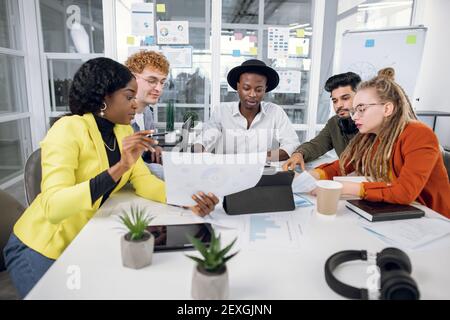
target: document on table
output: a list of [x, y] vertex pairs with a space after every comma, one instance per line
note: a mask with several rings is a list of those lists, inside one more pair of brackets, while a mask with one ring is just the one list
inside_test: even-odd
[[266, 153], [234, 154], [187, 153], [171, 152], [163, 152], [164, 174], [166, 189], [167, 203], [176, 205], [187, 206], [191, 206], [197, 204], [191, 199], [192, 195], [198, 192], [212, 193], [219, 197], [235, 193], [254, 187], [261, 178], [266, 160]]
[[450, 234], [450, 221], [447, 219], [423, 217], [419, 219], [401, 220], [395, 221], [377, 222], [373, 223], [361, 219], [360, 222], [363, 228], [373, 233], [386, 242], [409, 249], [416, 249]]
[[303, 233], [300, 220], [296, 218], [294, 213], [287, 213], [259, 214], [242, 216], [242, 226], [241, 226], [238, 246], [243, 249], [256, 250], [274, 250], [278, 251], [282, 250], [295, 251], [299, 249], [301, 244], [300, 240]]
[[306, 171], [295, 177], [292, 183], [292, 189], [293, 193], [306, 193], [310, 192], [316, 188], [316, 182], [317, 180], [310, 174]]

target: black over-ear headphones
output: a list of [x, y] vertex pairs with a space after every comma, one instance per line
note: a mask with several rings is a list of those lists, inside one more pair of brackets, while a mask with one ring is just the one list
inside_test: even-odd
[[[376, 254], [376, 264], [380, 270], [380, 283], [379, 300], [418, 300], [420, 296], [419, 290], [417, 284], [410, 275], [412, 268], [409, 258], [404, 252], [396, 248], [387, 248]], [[333, 271], [341, 264], [347, 262], [355, 260], [368, 260], [368, 255], [367, 251], [362, 251], [350, 250], [336, 253], [327, 260], [325, 266], [325, 276], [327, 284], [337, 293], [345, 297], [353, 299], [369, 299], [369, 293], [368, 289], [362, 288], [356, 288], [345, 284], [341, 282], [333, 275]]]

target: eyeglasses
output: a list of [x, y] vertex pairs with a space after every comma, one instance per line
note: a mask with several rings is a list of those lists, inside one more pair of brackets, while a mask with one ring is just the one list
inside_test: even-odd
[[168, 82], [164, 80], [161, 81], [160, 82], [158, 78], [152, 76], [149, 78], [148, 79], [136, 74], [136, 76], [140, 78], [148, 83], [150, 87], [155, 88], [153, 87], [157, 87], [158, 83], [162, 85], [160, 86], [164, 89], [166, 89], [168, 86]]
[[367, 109], [373, 106], [382, 106], [386, 103], [372, 103], [370, 104], [359, 104], [351, 110], [349, 112], [352, 118], [353, 118], [357, 113], [359, 117], [362, 117]]

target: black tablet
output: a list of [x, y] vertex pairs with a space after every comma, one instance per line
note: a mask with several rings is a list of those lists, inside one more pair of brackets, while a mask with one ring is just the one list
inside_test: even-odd
[[212, 232], [212, 228], [210, 224], [206, 223], [201, 223], [197, 224], [168, 225], [156, 225], [147, 227], [147, 230], [152, 233], [155, 238], [155, 244], [154, 251], [175, 250], [193, 249], [193, 246], [186, 235], [189, 235], [198, 239], [208, 246], [211, 240]]

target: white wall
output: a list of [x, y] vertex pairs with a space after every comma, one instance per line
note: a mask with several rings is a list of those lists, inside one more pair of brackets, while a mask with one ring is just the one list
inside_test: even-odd
[[[422, 65], [416, 88], [416, 97], [420, 97], [420, 101], [415, 101], [415, 107], [419, 110], [430, 110], [450, 112], [450, 100], [449, 96], [450, 86], [450, 38], [449, 34], [450, 26], [450, 0], [417, 0], [417, 12], [414, 20], [414, 24], [422, 24], [428, 28]], [[436, 130], [438, 136], [441, 144], [450, 147], [450, 117], [443, 118], [438, 118]], [[426, 122], [431, 124], [431, 120]]]

